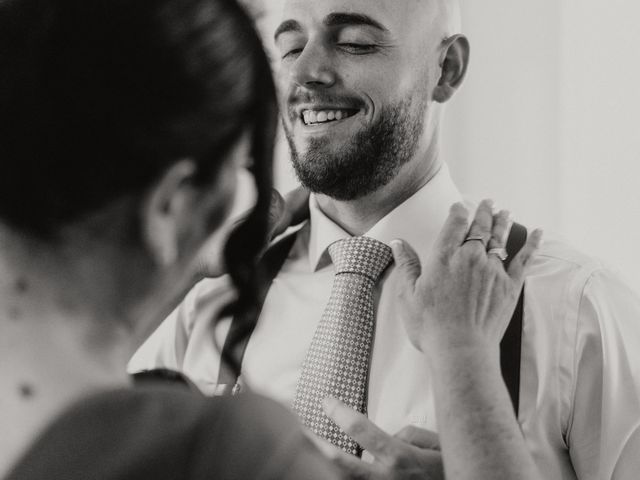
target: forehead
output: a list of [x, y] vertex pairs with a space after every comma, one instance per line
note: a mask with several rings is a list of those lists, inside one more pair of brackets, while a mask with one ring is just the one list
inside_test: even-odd
[[428, 0], [285, 0], [283, 4], [281, 20], [295, 20], [304, 26], [321, 25], [325, 18], [334, 13], [351, 13], [365, 15], [379, 23], [390, 31], [395, 33], [405, 30], [408, 22], [417, 17], [428, 18], [427, 10], [432, 1]]

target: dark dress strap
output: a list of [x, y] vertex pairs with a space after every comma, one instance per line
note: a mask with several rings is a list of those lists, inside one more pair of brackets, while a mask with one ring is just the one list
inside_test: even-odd
[[200, 394], [202, 393], [200, 390], [187, 376], [180, 372], [174, 370], [163, 368], [146, 370], [132, 374], [135, 386], [151, 386], [159, 384], [170, 384], [185, 390]]

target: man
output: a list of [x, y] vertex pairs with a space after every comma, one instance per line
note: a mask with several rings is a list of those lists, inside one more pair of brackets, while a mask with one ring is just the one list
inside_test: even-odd
[[[289, 0], [274, 37], [281, 55], [279, 78], [283, 122], [298, 178], [311, 190], [310, 221], [302, 226], [288, 257], [270, 289], [242, 365], [242, 379], [256, 389], [292, 406], [295, 402], [308, 353], [331, 293], [335, 270], [328, 248], [338, 240], [363, 234], [386, 244], [397, 237], [406, 240], [426, 259], [451, 205], [462, 199], [440, 157], [439, 136], [441, 110], [462, 83], [468, 66], [469, 44], [459, 31], [457, 4], [450, 0]], [[547, 241], [534, 261], [526, 281], [521, 363], [519, 422], [542, 479], [631, 479], [640, 471], [640, 365], [632, 357], [640, 348], [640, 300], [598, 263], [555, 241]], [[392, 290], [396, 273], [392, 264], [376, 284], [375, 335], [368, 375], [366, 415], [386, 432], [393, 433], [408, 425], [436, 430], [431, 382], [424, 356], [411, 346], [410, 339], [395, 317]], [[207, 393], [217, 392], [219, 359], [210, 324], [230, 296], [225, 280], [207, 280], [198, 284], [155, 336], [155, 364], [185, 371]], [[222, 344], [225, 332], [219, 329], [215, 339]]]

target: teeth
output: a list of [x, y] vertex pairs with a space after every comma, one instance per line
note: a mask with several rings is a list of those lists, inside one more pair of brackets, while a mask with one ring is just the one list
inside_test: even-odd
[[350, 116], [347, 111], [339, 110], [326, 110], [318, 111], [310, 110], [306, 110], [302, 112], [303, 122], [308, 125], [310, 124], [325, 123], [330, 121], [341, 120]]

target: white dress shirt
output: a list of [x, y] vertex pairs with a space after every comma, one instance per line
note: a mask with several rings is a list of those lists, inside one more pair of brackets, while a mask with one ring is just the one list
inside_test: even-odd
[[[535, 259], [526, 279], [522, 349], [519, 421], [532, 454], [544, 479], [640, 479], [640, 299], [600, 264], [561, 243], [548, 239]], [[319, 211], [313, 196], [310, 200], [311, 221], [301, 228], [289, 257], [270, 289], [258, 325], [248, 344], [242, 368], [242, 379], [255, 390], [291, 406], [301, 366], [331, 292], [334, 269], [326, 250], [330, 244], [349, 235]], [[390, 434], [409, 424], [437, 431], [433, 392], [425, 357], [413, 348], [394, 312], [393, 284], [396, 273], [390, 266], [378, 285], [377, 323], [370, 373], [367, 416]], [[134, 357], [129, 368], [133, 371], [160, 366], [184, 371], [206, 393], [215, 394], [219, 363], [219, 349], [229, 324], [223, 320], [214, 335], [211, 325], [219, 310], [233, 297], [227, 278], [201, 281]], [[396, 237], [408, 241], [424, 260], [429, 253], [453, 203], [462, 200], [445, 166], [427, 185], [377, 223], [366, 235], [387, 244]]]

